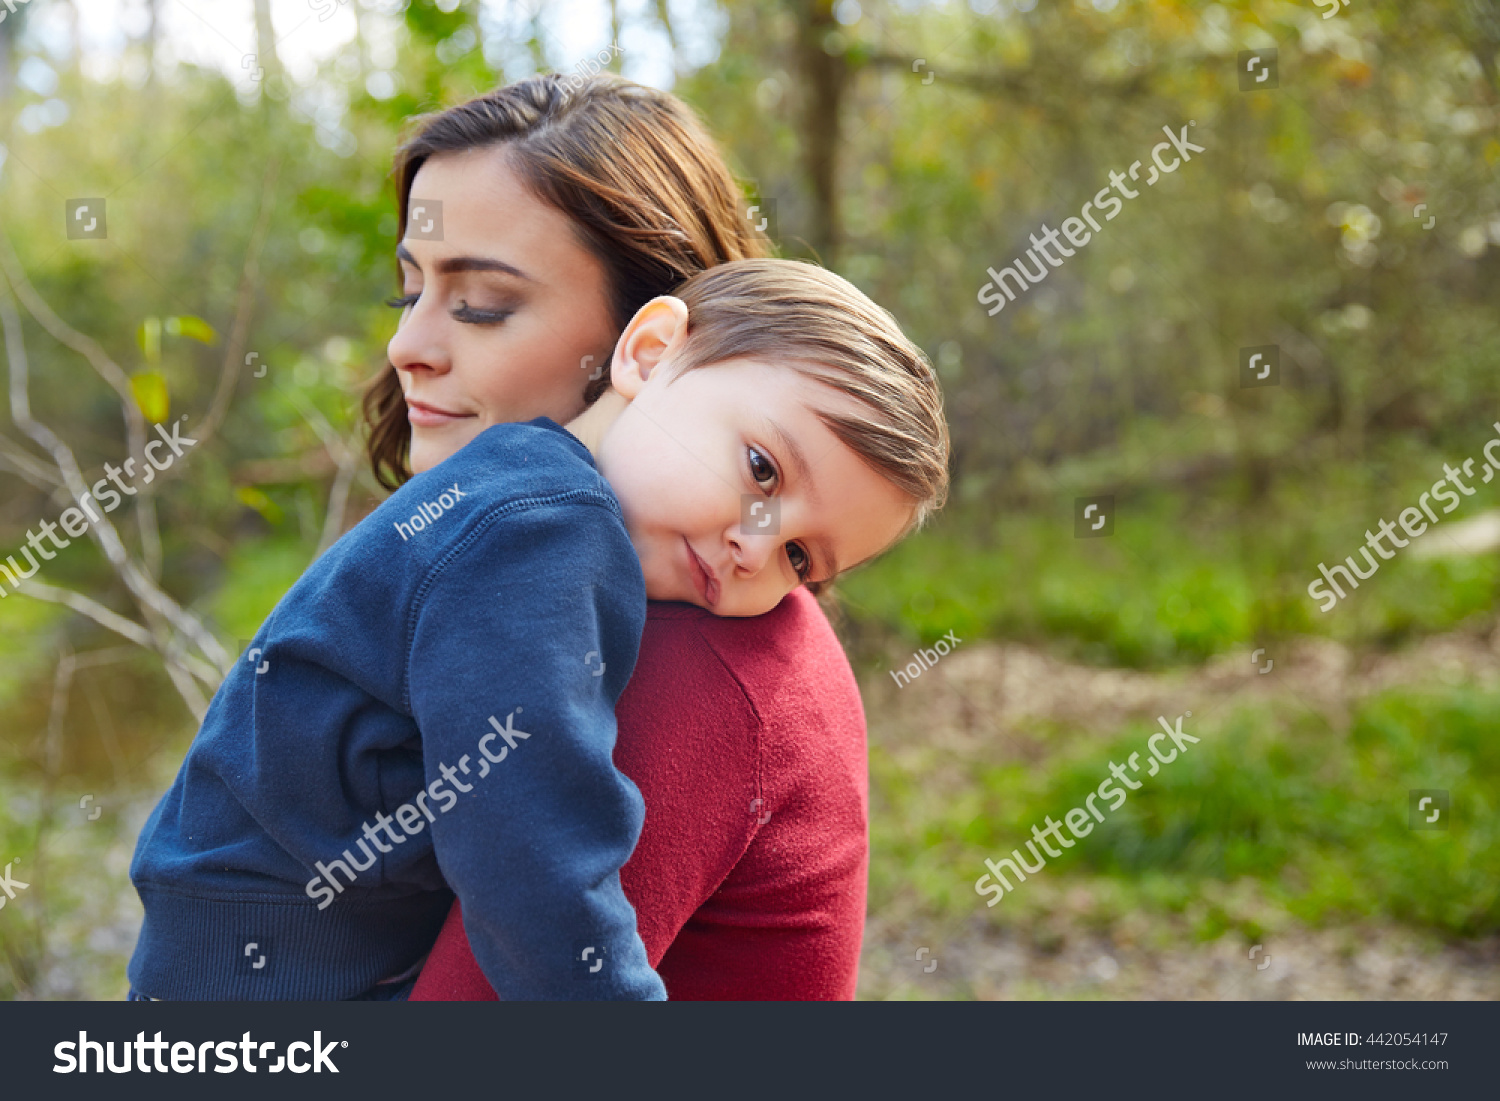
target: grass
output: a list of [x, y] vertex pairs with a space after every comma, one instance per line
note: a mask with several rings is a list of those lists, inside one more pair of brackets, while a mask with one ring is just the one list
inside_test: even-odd
[[[1004, 856], [1031, 836], [1030, 827], [1082, 804], [1115, 762], [1141, 750], [1154, 728], [1133, 724], [1106, 739], [1078, 737], [1042, 767], [974, 762], [958, 786], [962, 794], [933, 793], [925, 782], [933, 759], [872, 745], [872, 912], [914, 890], [923, 909], [956, 918], [979, 911], [998, 924], [1042, 922], [1069, 886], [1090, 883], [1103, 908], [1095, 917], [1105, 924], [1133, 910], [1196, 914], [1198, 935], [1208, 940], [1235, 926], [1254, 936], [1262, 902], [1314, 927], [1382, 917], [1458, 939], [1500, 932], [1500, 740], [1500, 693], [1467, 688], [1441, 691], [1389, 691], [1358, 703], [1347, 731], [1334, 730], [1320, 714], [1274, 702], [1211, 715], [1196, 732], [1202, 740], [1162, 769], [1089, 835], [988, 909], [973, 888], [987, 857]], [[1454, 814], [1446, 831], [1413, 831], [1408, 826], [1408, 790], [1418, 788], [1450, 789]], [[1255, 881], [1254, 906], [1200, 905], [1206, 896], [1232, 897], [1234, 883]]]
[[[1500, 556], [1419, 560], [1402, 553], [1327, 614], [1305, 592], [1320, 562], [1340, 561], [1363, 542], [1365, 530], [1410, 500], [1393, 490], [1374, 500], [1335, 485], [1312, 501], [1289, 489], [1266, 509], [1270, 519], [1257, 519], [1207, 501], [1152, 492], [1122, 502], [1113, 537], [1075, 539], [1070, 497], [986, 524], [961, 511], [943, 516], [932, 527], [840, 582], [839, 592], [853, 618], [930, 643], [952, 629], [962, 638], [1005, 638], [1047, 645], [1091, 664], [1151, 668], [1194, 663], [1243, 645], [1246, 640], [1316, 634], [1355, 644], [1394, 645], [1411, 638], [1446, 631], [1491, 610], [1500, 587]], [[1494, 504], [1498, 480], [1453, 517], [1458, 520]]]

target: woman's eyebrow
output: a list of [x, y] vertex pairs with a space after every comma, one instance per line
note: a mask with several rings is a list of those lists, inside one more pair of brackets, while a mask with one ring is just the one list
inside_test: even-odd
[[[523, 280], [531, 281], [529, 276], [517, 268], [503, 261], [482, 257], [461, 256], [441, 259], [435, 264], [439, 274], [451, 274], [472, 271], [494, 271], [512, 275]], [[421, 267], [403, 243], [398, 245], [396, 252], [398, 259], [410, 264], [420, 271]]]

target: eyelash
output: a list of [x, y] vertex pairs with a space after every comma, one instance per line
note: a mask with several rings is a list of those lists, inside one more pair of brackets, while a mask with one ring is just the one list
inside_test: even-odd
[[[771, 468], [774, 479], [779, 483], [780, 475], [773, 460], [761, 449], [752, 446], [746, 448], [747, 466], [753, 483], [759, 488], [765, 490], [755, 472], [756, 465], [752, 456], [758, 456]], [[802, 564], [799, 568], [793, 561], [792, 565], [800, 580], [805, 583], [811, 571], [811, 559], [805, 548], [798, 544], [792, 543], [787, 545], [788, 559], [791, 563], [791, 549], [795, 547], [802, 557]]]
[[[460, 299], [460, 306], [451, 312], [453, 317], [462, 323], [484, 325], [492, 325], [501, 323], [510, 317], [514, 311], [508, 310], [477, 310], [471, 307], [464, 301]], [[415, 304], [420, 297], [420, 292], [391, 298], [387, 300], [386, 305], [394, 309], [405, 309]]]

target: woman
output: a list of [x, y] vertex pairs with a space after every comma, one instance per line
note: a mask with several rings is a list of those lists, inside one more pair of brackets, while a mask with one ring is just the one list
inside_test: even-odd
[[[403, 323], [389, 346], [390, 366], [366, 393], [370, 461], [378, 477], [391, 488], [453, 454], [492, 423], [545, 416], [566, 423], [607, 387], [603, 371], [617, 334], [639, 306], [707, 266], [766, 253], [766, 245], [743, 216], [732, 175], [687, 107], [671, 96], [604, 74], [584, 80], [535, 76], [426, 118], [398, 154], [396, 165], [402, 223]], [[640, 844], [620, 875], [649, 956], [673, 998], [852, 998], [864, 916], [868, 851], [865, 728], [860, 698], [842, 649], [812, 595], [800, 589], [756, 620], [718, 619], [685, 604], [652, 604], [634, 677], [618, 705], [617, 765], [640, 787], [648, 809]], [[422, 998], [494, 998], [468, 947], [456, 901], [412, 996]]]

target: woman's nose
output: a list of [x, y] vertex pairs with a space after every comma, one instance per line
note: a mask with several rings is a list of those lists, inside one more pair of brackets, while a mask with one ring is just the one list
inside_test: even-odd
[[446, 373], [452, 365], [446, 344], [442, 338], [443, 318], [430, 309], [424, 309], [420, 300], [404, 310], [396, 332], [388, 344], [388, 356], [391, 364], [399, 370], [413, 371], [426, 369], [438, 374]]

